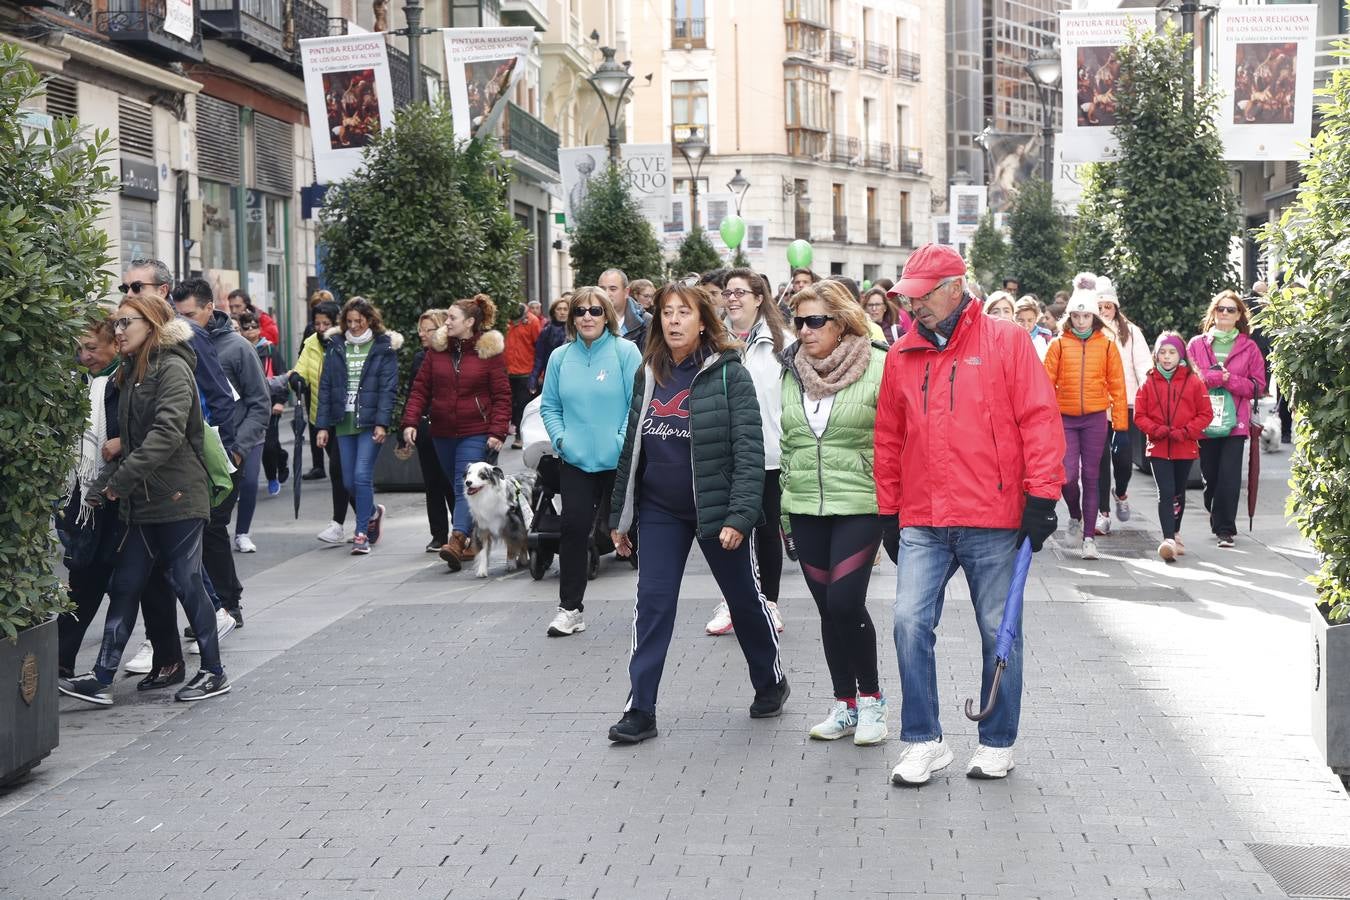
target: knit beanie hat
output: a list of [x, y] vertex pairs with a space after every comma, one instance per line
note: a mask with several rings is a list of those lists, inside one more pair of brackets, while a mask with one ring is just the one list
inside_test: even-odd
[[1109, 277], [1099, 275], [1096, 279], [1095, 289], [1098, 295], [1099, 301], [1113, 303], [1119, 308], [1121, 306], [1115, 286]]
[[1092, 273], [1083, 272], [1076, 275], [1073, 281], [1074, 289], [1065, 309], [1065, 314], [1088, 312], [1099, 317], [1098, 295], [1096, 290], [1097, 276]]
[[1171, 332], [1165, 332], [1160, 334], [1155, 343], [1153, 354], [1155, 358], [1160, 350], [1164, 347], [1169, 346], [1173, 347], [1178, 353], [1183, 363], [1186, 359], [1186, 346], [1183, 340], [1178, 334]]

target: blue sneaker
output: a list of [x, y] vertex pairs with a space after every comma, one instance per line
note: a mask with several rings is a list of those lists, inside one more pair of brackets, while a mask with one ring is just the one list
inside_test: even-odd
[[281, 486], [280, 481], [276, 479], [269, 479], [268, 484], [268, 495], [274, 497], [280, 494]]

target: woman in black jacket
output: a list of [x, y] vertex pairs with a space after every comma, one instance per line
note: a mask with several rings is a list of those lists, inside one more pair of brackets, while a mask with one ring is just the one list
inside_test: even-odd
[[572, 293], [568, 292], [550, 305], [548, 322], [541, 331], [535, 345], [535, 360], [533, 370], [528, 387], [531, 394], [539, 391], [548, 360], [552, 352], [568, 340], [566, 326], [570, 314]]
[[706, 291], [676, 283], [659, 292], [642, 368], [635, 381], [623, 451], [619, 460], [611, 507], [612, 536], [619, 556], [632, 552], [628, 533], [637, 519], [641, 547], [633, 649], [629, 665], [631, 689], [627, 710], [609, 732], [611, 742], [637, 743], [657, 735], [655, 709], [658, 688], [672, 634], [681, 583], [691, 544], [696, 540], [728, 605], [755, 692], [749, 715], [755, 718], [779, 716], [790, 690], [781, 668], [777, 635], [754, 562], [753, 531], [761, 519], [764, 472], [763, 437], [756, 388]]

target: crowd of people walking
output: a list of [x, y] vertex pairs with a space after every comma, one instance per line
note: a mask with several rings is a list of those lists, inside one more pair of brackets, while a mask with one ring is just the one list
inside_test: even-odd
[[[330, 480], [332, 517], [317, 538], [365, 556], [379, 543], [386, 510], [374, 494], [375, 461], [391, 436], [405, 458], [416, 452], [423, 473], [430, 552], [457, 572], [479, 552], [465, 472], [524, 442], [525, 419], [536, 415], [558, 470], [558, 605], [545, 633], [558, 639], [584, 633], [586, 588], [597, 544], [638, 562], [628, 703], [609, 740], [634, 744], [657, 736], [657, 702], [689, 553], [696, 543], [721, 591], [705, 632], [736, 637], [748, 670], [751, 717], [777, 717], [791, 693], [780, 652], [784, 556], [796, 560], [816, 608], [833, 699], [809, 737], [873, 746], [889, 740], [888, 711], [867, 589], [883, 549], [898, 566], [893, 635], [900, 667], [900, 754], [893, 781], [919, 785], [953, 761], [939, 719], [935, 645], [945, 587], [959, 569], [967, 578], [981, 638], [983, 706], [1000, 671], [1001, 689], [966, 772], [976, 778], [1001, 778], [1013, 769], [1022, 691], [1022, 640], [996, 659], [995, 644], [1019, 546], [1038, 552], [1058, 529], [1057, 503], [1069, 511], [1061, 547], [1096, 561], [1115, 521], [1131, 519], [1132, 441], [1139, 441], [1158, 490], [1159, 558], [1172, 564], [1187, 553], [1180, 532], [1192, 462], [1199, 460], [1209, 527], [1218, 548], [1234, 547], [1243, 452], [1268, 372], [1244, 299], [1231, 290], [1213, 297], [1196, 336], [1163, 331], [1151, 347], [1109, 278], [1085, 272], [1048, 305], [1012, 282], [984, 299], [954, 249], [930, 244], [911, 254], [898, 281], [866, 285], [797, 268], [778, 290], [751, 268], [721, 270], [657, 286], [612, 269], [548, 305], [515, 303], [501, 316], [496, 299], [481, 294], [421, 313], [410, 377], [400, 380], [401, 335], [388, 327], [376, 299], [315, 294], [299, 355], [288, 367], [274, 323], [238, 291], [217, 306], [212, 284], [195, 278], [173, 284], [163, 263], [137, 259], [124, 274], [122, 303], [92, 324], [79, 347], [92, 413], [57, 526], [64, 542], [74, 610], [60, 619], [61, 692], [92, 704], [111, 705], [110, 687], [140, 611], [148, 639], [126, 669], [144, 674], [141, 691], [187, 682], [175, 697], [195, 701], [228, 692], [220, 639], [243, 624], [243, 591], [231, 554], [257, 551], [250, 529], [260, 488], [275, 496], [290, 477]], [[278, 421], [293, 402], [312, 423], [313, 469], [291, 472]], [[108, 596], [101, 652], [88, 674], [76, 675], [79, 644]], [[174, 605], [182, 604], [201, 671], [188, 681]]]

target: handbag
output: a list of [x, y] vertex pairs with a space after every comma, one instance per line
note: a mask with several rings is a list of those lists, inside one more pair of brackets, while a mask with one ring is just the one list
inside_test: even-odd
[[1203, 434], [1205, 438], [1215, 438], [1227, 436], [1237, 424], [1236, 407], [1231, 393], [1226, 388], [1209, 388], [1208, 393], [1214, 415], [1211, 424], [1204, 429]]
[[225, 450], [217, 426], [209, 425], [204, 428], [202, 444], [203, 450], [203, 463], [208, 475], [211, 508], [216, 508], [229, 497], [234, 488], [232, 476], [234, 469]]

